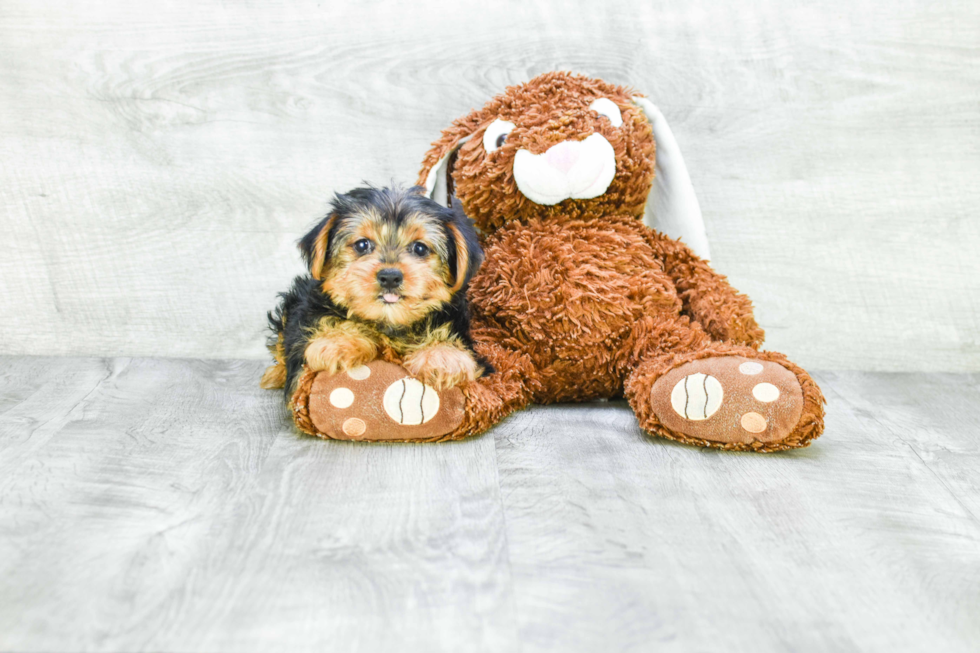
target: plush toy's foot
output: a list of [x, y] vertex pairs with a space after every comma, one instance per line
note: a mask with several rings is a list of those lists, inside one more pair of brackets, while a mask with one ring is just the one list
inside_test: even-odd
[[655, 380], [649, 392], [650, 422], [644, 428], [669, 438], [692, 444], [725, 448], [771, 451], [805, 446], [822, 431], [823, 399], [818, 387], [803, 370], [784, 360], [780, 363], [765, 359], [766, 353], [759, 357], [723, 356], [700, 358], [671, 369]]
[[303, 430], [323, 438], [368, 441], [414, 441], [437, 440], [449, 435], [463, 420], [463, 395], [460, 389], [437, 390], [410, 376], [401, 366], [382, 361], [373, 361], [366, 365], [333, 375], [308, 372], [302, 379], [293, 398], [293, 410], [297, 425]]
[[305, 370], [298, 380], [291, 396], [290, 405], [295, 423], [301, 431], [324, 438], [371, 441], [433, 441], [456, 440], [482, 433], [509, 413], [526, 405], [535, 386], [533, 370], [527, 357], [493, 344], [478, 344], [478, 351], [497, 371], [473, 382], [445, 390], [437, 390], [412, 377], [402, 366], [380, 360], [334, 375]]

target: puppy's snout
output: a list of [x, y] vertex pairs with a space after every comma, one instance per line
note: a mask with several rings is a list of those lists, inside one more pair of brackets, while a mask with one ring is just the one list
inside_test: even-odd
[[403, 281], [404, 277], [402, 272], [393, 268], [387, 268], [380, 270], [377, 274], [377, 279], [382, 288], [392, 290], [397, 288]]

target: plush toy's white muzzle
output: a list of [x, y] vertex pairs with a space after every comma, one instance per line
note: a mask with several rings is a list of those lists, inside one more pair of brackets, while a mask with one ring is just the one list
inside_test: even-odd
[[516, 153], [513, 166], [514, 177], [519, 191], [533, 202], [543, 205], [554, 205], [566, 199], [590, 199], [602, 195], [607, 189], [615, 175], [615, 153], [611, 144], [600, 134], [594, 133], [582, 141], [564, 141], [553, 146], [539, 156], [521, 148]]
[[[550, 149], [560, 148], [548, 161], [550, 151], [536, 156], [525, 150], [518, 150], [513, 166], [514, 176], [519, 190], [533, 202], [550, 206], [569, 198], [589, 199], [604, 194], [615, 175], [615, 154], [610, 144], [598, 133], [580, 142], [566, 141]], [[656, 148], [655, 178], [645, 208], [644, 222], [649, 226], [672, 237], [682, 239], [700, 258], [711, 259], [701, 211], [680, 149], [665, 118], [656, 106], [645, 97], [635, 96], [631, 101], [641, 109], [652, 127]], [[448, 177], [451, 173], [448, 164], [453, 153], [473, 135], [468, 135], [459, 139], [430, 169], [425, 181], [426, 195], [444, 206], [450, 206]], [[612, 124], [619, 128], [621, 119]], [[595, 172], [594, 182], [589, 175]], [[596, 145], [587, 145], [591, 139]], [[608, 118], [611, 112], [603, 112]]]

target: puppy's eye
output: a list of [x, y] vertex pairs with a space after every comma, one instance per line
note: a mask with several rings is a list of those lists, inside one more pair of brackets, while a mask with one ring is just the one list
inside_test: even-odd
[[606, 98], [598, 98], [589, 105], [589, 109], [594, 111], [601, 115], [606, 116], [615, 127], [620, 127], [623, 123], [621, 112], [617, 105], [612, 101]]
[[411, 250], [414, 255], [419, 257], [423, 257], [427, 256], [430, 252], [430, 248], [423, 243], [417, 241], [411, 245]]
[[354, 250], [359, 254], [363, 255], [368, 253], [374, 249], [374, 244], [369, 239], [363, 238], [356, 241], [353, 245]]
[[508, 134], [515, 129], [514, 123], [507, 121], [497, 119], [488, 126], [483, 137], [483, 143], [485, 151], [489, 153], [499, 149], [505, 142]]

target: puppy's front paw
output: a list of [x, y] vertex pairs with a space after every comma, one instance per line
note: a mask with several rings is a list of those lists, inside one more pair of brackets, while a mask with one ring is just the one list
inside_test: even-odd
[[404, 363], [404, 367], [409, 373], [418, 378], [424, 383], [440, 390], [447, 389], [467, 382], [474, 381], [481, 374], [481, 369], [469, 352], [450, 345], [438, 344], [417, 351], [407, 358]]
[[367, 338], [353, 334], [338, 333], [334, 335], [324, 336], [313, 339], [307, 346], [304, 354], [307, 365], [313, 371], [335, 374], [363, 365], [375, 359], [376, 355], [376, 344]]

